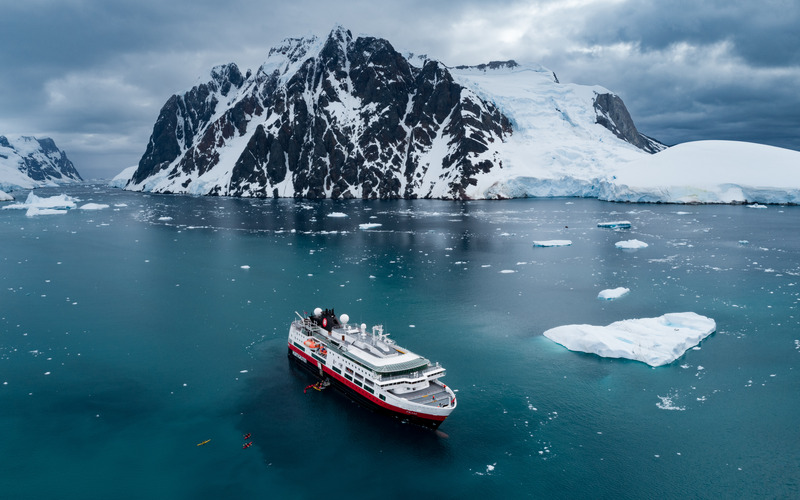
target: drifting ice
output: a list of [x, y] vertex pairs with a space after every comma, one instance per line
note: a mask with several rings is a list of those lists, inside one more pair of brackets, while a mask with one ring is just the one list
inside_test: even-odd
[[598, 227], [605, 228], [630, 228], [632, 224], [628, 221], [612, 221], [608, 222], [601, 222], [597, 224]]
[[101, 209], [109, 208], [109, 204], [87, 203], [78, 208], [82, 210], [103, 210]]
[[566, 325], [544, 331], [544, 336], [570, 350], [596, 354], [603, 357], [629, 359], [643, 362], [651, 366], [661, 366], [673, 362], [717, 329], [713, 319], [691, 312], [665, 314], [659, 317], [623, 320], [605, 326], [583, 325]]
[[572, 245], [572, 240], [545, 240], [543, 241], [534, 241], [533, 244], [534, 247], [549, 247], [568, 246]]
[[40, 209], [71, 209], [75, 208], [77, 199], [63, 194], [56, 196], [42, 198], [30, 192], [25, 202], [11, 204], [1, 207], [4, 209], [29, 209], [33, 208]]
[[621, 297], [629, 293], [630, 289], [623, 287], [619, 287], [614, 289], [608, 289], [601, 291], [598, 295], [598, 299], [605, 300], [613, 300]]
[[626, 249], [635, 249], [644, 248], [648, 247], [648, 244], [639, 240], [634, 239], [630, 240], [620, 241], [614, 244], [617, 248]]

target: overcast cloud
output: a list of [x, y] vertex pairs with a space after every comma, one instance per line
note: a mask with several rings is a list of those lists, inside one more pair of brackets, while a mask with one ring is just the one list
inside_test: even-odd
[[555, 72], [561, 81], [604, 86], [624, 99], [640, 131], [669, 144], [704, 139], [744, 140], [800, 150], [800, 3], [795, 0], [689, 0], [663, 1], [607, 0], [358, 1], [170, 0], [0, 0], [0, 134], [50, 136], [65, 150], [84, 178], [109, 177], [140, 160], [159, 110], [169, 97], [207, 79], [212, 66], [235, 61], [242, 70], [258, 68], [271, 47], [287, 37], [327, 34], [337, 22], [355, 33], [385, 38], [400, 52], [424, 53], [450, 66], [509, 59], [542, 64]]

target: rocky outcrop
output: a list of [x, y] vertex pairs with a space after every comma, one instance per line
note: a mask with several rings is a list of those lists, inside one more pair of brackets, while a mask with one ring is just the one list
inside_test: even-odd
[[608, 93], [603, 94], [596, 94], [594, 101], [594, 105], [597, 115], [597, 123], [605, 127], [613, 133], [619, 138], [649, 153], [656, 153], [668, 147], [658, 141], [638, 132], [638, 131], [623, 101], [617, 95]]

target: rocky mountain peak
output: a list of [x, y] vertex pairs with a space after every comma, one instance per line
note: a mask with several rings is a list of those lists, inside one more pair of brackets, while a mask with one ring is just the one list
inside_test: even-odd
[[[435, 198], [458, 199], [487, 196], [484, 184], [495, 175], [502, 177], [509, 152], [514, 150], [514, 124], [507, 114], [521, 103], [530, 114], [523, 100], [502, 98], [476, 81], [468, 81], [469, 74], [505, 78], [533, 75], [536, 85], [556, 83], [555, 75], [541, 67], [525, 68], [514, 61], [495, 61], [477, 66], [451, 68], [426, 56], [404, 57], [386, 39], [354, 35], [338, 24], [326, 37], [287, 38], [272, 49], [257, 72], [243, 75], [235, 64], [214, 67], [210, 81], [168, 99], [157, 119], [151, 138], [127, 189], [173, 193], [265, 197], [344, 198]], [[601, 99], [597, 113], [620, 130], [626, 130], [618, 107], [607, 108]], [[584, 126], [603, 128], [599, 119]], [[519, 140], [538, 140], [526, 132]], [[560, 117], [567, 117], [567, 112], [554, 107]]]
[[57, 183], [81, 181], [81, 177], [71, 161], [67, 157], [66, 153], [58, 148], [54, 140], [48, 137], [40, 138], [29, 136], [0, 136], [0, 180], [7, 178], [15, 180], [6, 182], [0, 182], [6, 189], [21, 188], [27, 188]]

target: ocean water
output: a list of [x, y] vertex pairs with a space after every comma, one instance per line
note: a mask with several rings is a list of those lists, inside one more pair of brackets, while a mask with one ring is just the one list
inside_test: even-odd
[[[64, 193], [110, 208], [29, 218], [20, 210], [0, 210], [0, 490], [6, 499], [396, 498], [797, 498], [800, 494], [800, 230], [800, 207], [692, 206], [617, 204], [578, 199], [518, 200], [497, 202], [253, 200], [146, 195], [90, 185], [37, 191], [42, 196]], [[291, 319], [317, 307], [333, 307], [359, 323], [382, 324], [398, 343], [443, 364], [449, 370], [443, 381], [458, 391], [459, 407], [435, 433], [363, 409], [334, 391], [302, 393], [311, 376], [288, 363], [286, 340]], [[669, 366], [655, 368], [636, 362], [571, 352], [541, 336], [553, 326], [578, 323], [605, 325], [618, 320], [693, 311], [716, 319], [718, 331]], [[631, 293], [615, 301], [597, 300], [599, 290], [630, 287]], [[534, 248], [532, 240], [570, 239], [571, 247]], [[634, 251], [616, 249], [614, 242], [636, 238], [650, 246]], [[627, 230], [598, 229], [597, 222], [624, 219], [633, 223]], [[359, 224], [381, 224], [365, 231]]]

